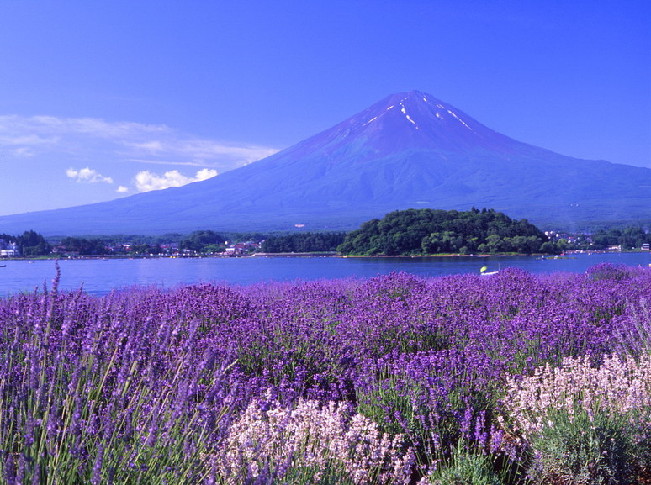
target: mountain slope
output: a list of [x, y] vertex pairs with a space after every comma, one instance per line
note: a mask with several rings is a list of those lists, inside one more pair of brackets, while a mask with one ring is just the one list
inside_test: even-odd
[[205, 181], [103, 203], [37, 213], [0, 217], [0, 232], [16, 232], [29, 228], [48, 234], [80, 234], [185, 232], [201, 228], [229, 230], [284, 230], [299, 222], [311, 229], [347, 229], [396, 209], [427, 207], [445, 209], [494, 208], [513, 217], [564, 224], [592, 219], [615, 220], [649, 217], [651, 198], [651, 169], [571, 158], [511, 139], [488, 128], [461, 111], [425, 93], [414, 91], [392, 95], [333, 127], [265, 159]]

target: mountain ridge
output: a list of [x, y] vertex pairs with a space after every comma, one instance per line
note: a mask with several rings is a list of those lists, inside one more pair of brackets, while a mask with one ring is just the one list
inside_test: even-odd
[[569, 157], [512, 139], [487, 127], [455, 107], [421, 91], [411, 91], [390, 95], [347, 119], [271, 156], [205, 181], [102, 203], [28, 214], [0, 217], [0, 233], [21, 227], [51, 234], [82, 234], [187, 232], [192, 230], [210, 228], [225, 230], [290, 230], [297, 224], [305, 224], [308, 229], [351, 229], [368, 219], [381, 217], [392, 210], [423, 207], [466, 210], [472, 207], [490, 207], [514, 217], [561, 224], [584, 221], [602, 214], [601, 219], [631, 219], [648, 215], [651, 201], [651, 169]]

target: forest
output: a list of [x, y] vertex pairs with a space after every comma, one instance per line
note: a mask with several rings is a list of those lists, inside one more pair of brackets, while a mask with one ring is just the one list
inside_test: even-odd
[[560, 247], [549, 239], [543, 232], [525, 219], [515, 220], [493, 209], [473, 209], [468, 211], [421, 209], [410, 209], [391, 212], [381, 219], [373, 219], [363, 224], [360, 229], [348, 233], [344, 241], [337, 249], [344, 255], [421, 255], [453, 253], [458, 254], [487, 253], [507, 253], [511, 252], [529, 254], [535, 253], [556, 254], [561, 252]]
[[294, 252], [299, 253], [336, 251], [337, 247], [344, 242], [346, 236], [346, 232], [321, 232], [315, 233], [310, 232], [306, 233], [275, 235], [270, 236], [262, 242], [262, 252], [271, 253], [287, 253]]

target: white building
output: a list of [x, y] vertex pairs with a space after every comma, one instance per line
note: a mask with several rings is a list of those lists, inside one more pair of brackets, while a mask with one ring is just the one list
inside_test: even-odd
[[18, 245], [14, 242], [8, 242], [3, 239], [0, 239], [0, 257], [15, 257], [20, 255]]

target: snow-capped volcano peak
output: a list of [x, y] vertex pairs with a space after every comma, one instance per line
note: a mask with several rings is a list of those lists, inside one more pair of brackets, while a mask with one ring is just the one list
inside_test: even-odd
[[330, 128], [267, 158], [202, 182], [88, 206], [0, 218], [0, 232], [13, 233], [28, 227], [51, 234], [134, 233], [147, 227], [150, 233], [181, 232], [209, 228], [224, 230], [287, 230], [299, 222], [312, 229], [335, 229], [348, 228], [397, 209], [420, 207], [468, 209], [472, 207], [492, 207], [515, 217], [525, 217], [536, 220], [574, 221], [608, 217], [612, 220], [626, 220], [649, 216], [651, 169], [575, 159], [511, 139], [486, 127], [456, 107], [421, 91], [411, 91], [393, 94]]
[[423, 149], [448, 153], [471, 153], [487, 150], [505, 152], [512, 152], [525, 145], [491, 130], [450, 104], [444, 102], [427, 93], [419, 91], [409, 91], [390, 95], [361, 112], [336, 125], [330, 129], [320, 133], [292, 148], [299, 151], [300, 156], [306, 155], [311, 149], [336, 153], [340, 147], [347, 146], [346, 151], [350, 155], [351, 148], [366, 153], [385, 153], [403, 149]]
[[[390, 102], [398, 104], [406, 120], [416, 128], [418, 127], [416, 116], [426, 119], [435, 118], [441, 122], [451, 117], [454, 120], [467, 130], [474, 131], [468, 123], [463, 119], [465, 118], [474, 122], [470, 117], [464, 114], [459, 114], [457, 110], [451, 105], [445, 103], [424, 92], [416, 91], [394, 94], [389, 98]], [[395, 107], [395, 104], [390, 105]]]

